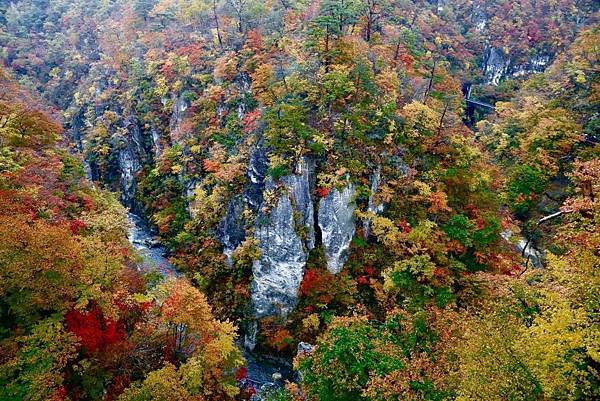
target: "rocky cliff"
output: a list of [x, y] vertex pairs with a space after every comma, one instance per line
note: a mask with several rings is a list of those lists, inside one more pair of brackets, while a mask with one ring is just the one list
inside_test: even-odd
[[314, 209], [311, 197], [311, 178], [314, 172], [311, 161], [303, 158], [298, 164], [296, 174], [283, 178], [279, 189], [271, 180], [266, 187], [267, 191], [279, 190], [280, 195], [274, 207], [265, 201], [260, 210], [256, 221], [255, 236], [260, 244], [261, 257], [253, 263], [252, 303], [256, 317], [278, 314], [285, 315], [297, 304], [298, 290], [303, 277], [305, 267], [309, 251], [315, 246], [314, 223]]

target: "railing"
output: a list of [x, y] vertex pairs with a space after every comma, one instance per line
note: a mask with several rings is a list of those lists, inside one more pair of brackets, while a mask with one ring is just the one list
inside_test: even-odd
[[471, 104], [477, 106], [490, 109], [493, 110], [495, 110], [495, 106], [492, 105], [487, 103], [468, 98], [467, 97], [466, 102]]
[[472, 89], [473, 87], [472, 83], [466, 83], [463, 87], [463, 93], [467, 104], [470, 104], [474, 106], [477, 106], [492, 110], [496, 110], [494, 105], [479, 101], [471, 98]]

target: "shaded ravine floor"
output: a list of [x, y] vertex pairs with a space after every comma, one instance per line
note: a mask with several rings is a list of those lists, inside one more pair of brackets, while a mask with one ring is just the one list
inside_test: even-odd
[[164, 278], [177, 277], [181, 275], [173, 265], [168, 260], [165, 256], [167, 250], [155, 238], [150, 231], [143, 220], [138, 216], [132, 213], [128, 213], [130, 224], [128, 236], [130, 242], [143, 259], [139, 269], [143, 272], [148, 272], [154, 269], [161, 274]]

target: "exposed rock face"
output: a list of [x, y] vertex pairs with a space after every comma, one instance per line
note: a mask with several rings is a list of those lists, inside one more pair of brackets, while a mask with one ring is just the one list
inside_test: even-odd
[[183, 120], [186, 111], [188, 107], [188, 103], [180, 96], [174, 97], [173, 98], [173, 108], [169, 125], [170, 132], [172, 134], [178, 130]]
[[265, 150], [260, 139], [251, 155], [247, 172], [249, 183], [244, 191], [243, 195], [235, 196], [228, 205], [226, 214], [219, 228], [219, 239], [224, 246], [224, 252], [230, 263], [232, 253], [245, 239], [245, 222], [243, 218], [244, 207], [248, 206], [253, 212], [258, 212], [263, 200], [264, 181], [268, 167], [268, 161]]
[[300, 219], [296, 223], [303, 227], [304, 236], [308, 250], [314, 249], [315, 243], [314, 216], [314, 206], [311, 198], [312, 188], [312, 184], [314, 181], [314, 163], [311, 159], [304, 158], [299, 162], [296, 170], [296, 174], [287, 177], [282, 180], [289, 191], [294, 205], [296, 209], [300, 214]]
[[[305, 265], [308, 257], [308, 251], [314, 244], [313, 216], [314, 212], [310, 194], [310, 177], [312, 173], [311, 163], [304, 159], [298, 166], [299, 175], [287, 177], [282, 180], [284, 187], [281, 195], [275, 206], [269, 213], [263, 210], [259, 214], [256, 221], [256, 231], [255, 236], [260, 242], [261, 258], [253, 263], [252, 301], [256, 318], [272, 315], [287, 315], [295, 306], [298, 299], [298, 290], [303, 277]], [[300, 221], [294, 220], [297, 214], [301, 216]], [[273, 190], [274, 184], [269, 182], [268, 187]], [[306, 233], [302, 237], [298, 231]]]
[[[70, 126], [68, 132], [69, 132], [69, 136], [73, 139], [77, 146], [77, 148], [83, 155], [85, 150], [83, 144], [83, 139], [84, 135], [83, 131], [85, 123], [84, 114], [83, 108], [76, 113], [72, 119], [69, 124]], [[94, 181], [94, 176], [89, 162], [87, 158], [83, 158], [83, 165], [86, 176], [90, 181]]]
[[257, 343], [258, 331], [259, 331], [258, 326], [258, 321], [254, 320], [247, 324], [245, 328], [244, 343], [244, 348], [251, 351], [255, 349]]
[[519, 76], [523, 76], [532, 73], [536, 73], [543, 72], [546, 67], [550, 62], [550, 56], [536, 56], [530, 58], [527, 64], [520, 65], [515, 67], [511, 72], [512, 76], [518, 77]]
[[353, 185], [350, 184], [341, 192], [334, 188], [325, 198], [321, 199], [318, 214], [318, 223], [322, 233], [322, 239], [327, 259], [327, 266], [329, 271], [334, 274], [340, 273], [347, 259], [349, 246], [355, 232], [355, 228], [354, 211], [356, 206], [353, 199], [355, 191]]
[[523, 237], [518, 236], [516, 244], [513, 240], [514, 234], [511, 230], [506, 230], [501, 233], [503, 239], [515, 245], [515, 247], [522, 255], [525, 263], [529, 262], [533, 267], [538, 268], [542, 268], [544, 267], [543, 263], [544, 257], [543, 253], [539, 250], [533, 247], [530, 241], [528, 241]]
[[142, 161], [145, 157], [145, 153], [142, 136], [137, 120], [132, 114], [125, 119], [124, 124], [129, 134], [121, 140], [124, 141], [119, 145], [118, 164], [120, 179], [121, 200], [123, 204], [135, 210], [137, 209], [136, 204], [137, 182], [136, 176], [141, 169], [143, 165]]
[[245, 239], [245, 225], [242, 217], [244, 210], [244, 202], [242, 196], [236, 196], [230, 201], [225, 218], [221, 221], [220, 234], [220, 240], [224, 247], [223, 253], [227, 256], [229, 264], [231, 262], [231, 256], [233, 252]]
[[499, 50], [495, 48], [490, 48], [488, 51], [486, 63], [485, 68], [485, 73], [489, 83], [493, 85], [498, 85], [501, 79], [507, 75], [510, 65], [510, 58], [506, 58], [503, 53]]
[[296, 233], [294, 217], [294, 210], [289, 195], [283, 195], [269, 215], [258, 216], [259, 221], [256, 228], [256, 238], [260, 241], [261, 258], [253, 263], [252, 303], [257, 317], [262, 317], [270, 315], [286, 315], [296, 305], [298, 289], [302, 279], [307, 256], [300, 236]]
[[119, 158], [118, 156], [120, 175], [120, 180], [121, 200], [123, 204], [129, 207], [133, 207], [134, 205], [137, 185], [136, 180], [136, 176], [142, 167], [138, 157], [131, 145], [128, 145], [119, 151]]
[[487, 48], [485, 66], [484, 71], [489, 84], [498, 85], [502, 79], [511, 76], [517, 77], [533, 73], [542, 72], [550, 62], [550, 56], [539, 55], [534, 57], [530, 57], [527, 62], [514, 62], [510, 54], [506, 55], [502, 50], [493, 47]]
[[152, 148], [154, 155], [154, 156], [157, 160], [161, 155], [163, 151], [163, 144], [161, 136], [159, 131], [156, 126], [152, 125], [150, 131], [153, 145]]
[[[381, 167], [378, 167], [373, 174], [371, 180], [371, 193], [368, 200], [368, 211], [372, 213], [377, 214], [382, 213], [385, 207], [384, 203], [375, 203], [375, 195], [379, 187], [381, 176]], [[371, 220], [369, 219], [365, 219], [363, 222], [364, 237], [369, 239]]]
[[268, 168], [268, 159], [266, 150], [262, 138], [258, 140], [255, 148], [250, 157], [247, 174], [249, 182], [244, 192], [244, 199], [252, 210], [256, 212], [262, 203], [263, 197], [264, 184]]

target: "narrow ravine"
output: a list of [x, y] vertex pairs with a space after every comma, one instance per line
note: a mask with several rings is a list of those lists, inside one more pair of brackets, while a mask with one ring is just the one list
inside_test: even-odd
[[[166, 249], [156, 238], [141, 217], [132, 213], [127, 213], [130, 223], [128, 237], [132, 245], [143, 259], [139, 268], [144, 272], [149, 272], [155, 269], [166, 279], [173, 277], [179, 277], [183, 276], [168, 260], [166, 256]], [[244, 386], [254, 388], [258, 396], [266, 390], [281, 387], [285, 380], [293, 380], [293, 373], [291, 361], [284, 358], [263, 355], [257, 352], [248, 351], [243, 344], [239, 344], [247, 363], [247, 378], [240, 383]]]

